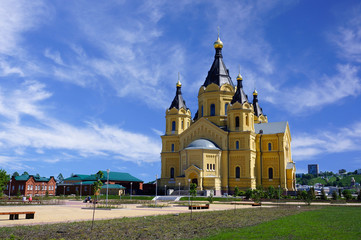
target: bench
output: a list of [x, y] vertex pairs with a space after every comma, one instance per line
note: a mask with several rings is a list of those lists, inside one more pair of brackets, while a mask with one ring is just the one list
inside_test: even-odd
[[9, 218], [9, 220], [17, 220], [19, 219], [19, 215], [22, 214], [26, 214], [25, 219], [34, 219], [35, 212], [0, 212], [0, 215], [10, 215]]
[[205, 204], [207, 205], [189, 205], [189, 209], [209, 209], [209, 204]]

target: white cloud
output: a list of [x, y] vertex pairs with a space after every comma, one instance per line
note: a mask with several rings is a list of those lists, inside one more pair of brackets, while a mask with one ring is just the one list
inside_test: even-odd
[[361, 10], [356, 11], [356, 16], [350, 19], [347, 23], [342, 26], [338, 27], [336, 33], [330, 36], [331, 40], [338, 46], [338, 52], [340, 56], [350, 61], [361, 62], [361, 19], [360, 14], [361, 16]]
[[361, 127], [361, 123], [356, 123], [348, 128], [334, 129], [334, 131], [325, 131], [314, 134], [297, 134], [293, 137], [292, 146], [293, 148], [292, 153], [295, 161], [302, 160], [308, 160], [313, 158], [319, 155], [333, 153], [337, 153], [355, 151], [361, 151], [361, 136], [360, 131]]
[[[109, 158], [119, 158], [125, 161], [142, 162], [150, 162], [159, 161], [160, 145], [160, 140], [150, 138], [142, 134], [130, 132], [115, 126], [92, 122], [88, 122], [85, 126], [78, 127], [54, 119], [48, 116], [42, 109], [39, 103], [52, 95], [45, 90], [45, 86], [34, 81], [24, 83], [22, 88], [14, 91], [3, 91], [1, 95], [0, 108], [0, 114], [9, 120], [0, 123], [0, 151], [13, 151], [17, 155], [23, 155], [27, 150], [32, 149], [38, 152], [43, 152], [46, 150], [66, 150], [75, 151], [80, 156], [86, 157], [91, 156], [109, 156]], [[21, 120], [23, 115], [28, 115], [34, 117], [37, 122], [31, 125], [24, 125]]]
[[306, 87], [299, 87], [288, 89], [283, 89], [278, 95], [280, 99], [287, 102], [286, 108], [293, 113], [300, 113], [310, 109], [319, 109], [326, 105], [333, 103], [336, 103], [349, 96], [358, 96], [361, 92], [361, 78], [358, 76], [359, 68], [348, 64], [344, 65], [337, 65], [336, 69], [337, 73], [333, 76], [323, 76], [318, 79], [313, 79], [311, 84]]
[[46, 50], [45, 48], [44, 56], [52, 60], [56, 63], [60, 65], [63, 65], [64, 64], [62, 59], [60, 53], [57, 51], [52, 52], [48, 47]]

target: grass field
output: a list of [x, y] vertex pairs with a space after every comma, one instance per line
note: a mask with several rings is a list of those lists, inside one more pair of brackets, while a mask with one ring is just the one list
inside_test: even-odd
[[231, 231], [227, 230], [211, 237], [205, 239], [210, 240], [227, 239], [361, 239], [361, 207], [325, 207], [319, 210], [304, 212], [296, 215], [284, 217], [280, 219], [259, 224], [255, 226], [243, 228], [237, 231]]
[[237, 229], [242, 227], [255, 225], [264, 222], [314, 209], [317, 207], [308, 207], [304, 206], [300, 208], [289, 206], [277, 208], [268, 208], [260, 207], [244, 209], [240, 209], [224, 211], [217, 211], [201, 212], [193, 211], [193, 218], [191, 221], [189, 213], [184, 214], [156, 216], [152, 217], [129, 218], [125, 218], [110, 220], [95, 221], [93, 231], [90, 230], [91, 222], [79, 222], [44, 225], [25, 226], [13, 227], [4, 227], [0, 228], [0, 239], [5, 239], [9, 238], [13, 235], [15, 239], [109, 239], [188, 239], [198, 237], [211, 236], [225, 229]]

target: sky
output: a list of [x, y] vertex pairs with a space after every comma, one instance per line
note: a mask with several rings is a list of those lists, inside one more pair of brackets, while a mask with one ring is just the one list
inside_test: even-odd
[[293, 159], [296, 163], [297, 173], [307, 172], [307, 164], [318, 164], [321, 171], [337, 171], [342, 168], [351, 171], [361, 168], [361, 2], [349, 0], [341, 1], [324, 0], [280, 1], [261, 0], [239, 1], [110, 1], [50, 1], [2, 0], [0, 6], [0, 166], [9, 173], [26, 171], [33, 175], [51, 176], [95, 173], [100, 170], [127, 172], [147, 182], [160, 175], [161, 136], [165, 131], [165, 112], [174, 98], [179, 74], [184, 98], [193, 115], [197, 110], [197, 94], [206, 77], [214, 58], [213, 42], [217, 39], [218, 29], [223, 45], [223, 58], [234, 84], [239, 71], [243, 77], [244, 90], [252, 102], [252, 91], [257, 88], [259, 102], [270, 122], [288, 121], [291, 130]]

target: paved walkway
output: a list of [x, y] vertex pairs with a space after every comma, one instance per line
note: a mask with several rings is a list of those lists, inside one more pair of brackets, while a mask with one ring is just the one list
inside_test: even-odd
[[[83, 209], [86, 207], [91, 205], [83, 203], [80, 201], [74, 201], [69, 200], [64, 201], [64, 205], [44, 205], [10, 206], [0, 206], [0, 212], [21, 211], [35, 211], [35, 219], [25, 219], [25, 215], [19, 215], [19, 220], [9, 220], [9, 215], [0, 215], [0, 227], [7, 226], [25, 225], [44, 224], [64, 222], [85, 221], [91, 221], [93, 212], [92, 209]], [[188, 207], [175, 204], [173, 206], [161, 208], [145, 208], [138, 204], [126, 204], [120, 209], [112, 209], [110, 210], [96, 209], [95, 216], [96, 220], [120, 218], [125, 217], [133, 217], [170, 214], [185, 213], [189, 213], [190, 211]], [[234, 205], [226, 204], [211, 204], [210, 209], [200, 210], [193, 210], [196, 211], [210, 211], [234, 209]], [[249, 205], [236, 205], [237, 209], [242, 208], [249, 208], [253, 206]]]

